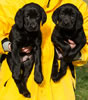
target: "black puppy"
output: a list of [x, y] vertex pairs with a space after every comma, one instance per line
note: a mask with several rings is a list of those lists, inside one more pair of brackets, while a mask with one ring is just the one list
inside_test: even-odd
[[[66, 73], [67, 68], [68, 64], [70, 68], [72, 73], [72, 76], [75, 77], [74, 72], [74, 65], [73, 67], [72, 62], [74, 58], [80, 51], [82, 49], [86, 42], [86, 39], [85, 34], [83, 28], [83, 20], [82, 16], [80, 12], [77, 8], [77, 7], [72, 4], [65, 4], [61, 6], [55, 10], [52, 16], [53, 21], [56, 25], [52, 34], [52, 35], [51, 39], [54, 45], [54, 50], [55, 54], [53, 64], [52, 73], [51, 78], [52, 76], [53, 81], [57, 81], [61, 79]], [[68, 39], [69, 39], [75, 42], [76, 46], [75, 48], [71, 49], [70, 45], [69, 44]], [[58, 71], [58, 59], [61, 59], [61, 62], [59, 72]], [[58, 57], [58, 54], [60, 54], [60, 57]]]
[[[11, 43], [11, 52], [8, 53], [7, 57], [7, 61], [10, 68], [12, 72], [12, 76], [14, 80], [15, 81], [20, 93], [27, 97], [30, 97], [30, 94], [26, 87], [26, 84], [28, 77], [30, 74], [33, 67], [34, 62], [35, 63], [34, 78], [34, 79], [39, 85], [42, 82], [43, 78], [41, 64], [41, 45], [42, 39], [41, 35], [40, 26], [41, 20], [42, 22], [42, 26], [45, 23], [46, 19], [46, 15], [44, 10], [37, 4], [31, 3], [26, 5], [17, 12], [15, 18], [15, 23], [12, 28], [9, 37], [9, 39]], [[31, 52], [27, 53], [23, 53], [21, 49], [24, 47], [29, 47], [31, 48]], [[24, 56], [26, 60], [22, 60], [20, 59], [24, 59]]]

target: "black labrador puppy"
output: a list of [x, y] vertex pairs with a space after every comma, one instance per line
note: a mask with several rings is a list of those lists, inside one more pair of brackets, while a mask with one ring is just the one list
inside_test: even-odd
[[[86, 42], [86, 39], [85, 34], [83, 28], [83, 19], [82, 15], [78, 9], [77, 7], [72, 4], [65, 4], [61, 6], [55, 10], [52, 16], [53, 22], [55, 23], [55, 27], [53, 32], [52, 35], [51, 39], [54, 45], [54, 52], [55, 52], [53, 64], [52, 73], [51, 78], [52, 76], [53, 81], [57, 81], [61, 79], [66, 73], [67, 68], [68, 64], [70, 68], [72, 73], [72, 75], [75, 79], [74, 71], [74, 67], [72, 63], [72, 62], [74, 58], [80, 51], [82, 49]], [[76, 46], [75, 48], [71, 49], [71, 48], [69, 44], [68, 39], [69, 39], [75, 42]], [[61, 59], [61, 62], [59, 72], [58, 71], [58, 59]], [[58, 57], [58, 54], [60, 54], [60, 57]]]
[[[8, 53], [7, 57], [7, 61], [10, 68], [12, 72], [12, 76], [14, 80], [15, 81], [20, 93], [24, 95], [25, 97], [29, 97], [31, 96], [26, 86], [26, 84], [28, 77], [30, 74], [33, 67], [34, 62], [35, 63], [34, 78], [35, 81], [39, 84], [41, 83], [43, 79], [41, 63], [41, 46], [42, 38], [40, 28], [40, 22], [43, 25], [47, 19], [46, 14], [42, 7], [41, 8], [38, 4], [32, 3], [30, 3], [21, 8], [16, 14], [15, 19], [15, 23], [12, 28], [10, 32], [9, 39], [11, 43], [11, 52]], [[23, 52], [22, 53], [22, 48], [25, 47], [30, 47], [31, 49], [29, 53]], [[21, 60], [24, 59], [26, 60]]]

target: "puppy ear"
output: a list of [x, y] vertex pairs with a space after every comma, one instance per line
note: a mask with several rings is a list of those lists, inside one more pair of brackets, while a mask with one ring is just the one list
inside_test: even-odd
[[82, 27], [83, 21], [83, 17], [81, 13], [79, 11], [77, 15], [77, 19], [76, 22], [77, 20], [76, 25], [76, 30], [80, 29]]
[[21, 9], [16, 13], [15, 20], [15, 24], [20, 28], [24, 27], [23, 26], [23, 10]]
[[60, 10], [60, 8], [57, 8], [54, 12], [52, 16], [52, 19], [55, 24], [57, 24], [58, 19]]
[[44, 12], [43, 8], [41, 8], [42, 18], [42, 25], [46, 22], [47, 18], [45, 11]]

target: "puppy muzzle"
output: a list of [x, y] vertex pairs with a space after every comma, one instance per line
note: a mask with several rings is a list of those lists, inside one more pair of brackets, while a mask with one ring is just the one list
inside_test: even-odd
[[29, 32], [36, 31], [38, 30], [38, 25], [35, 23], [31, 23], [27, 25], [27, 24], [24, 25], [25, 29]]

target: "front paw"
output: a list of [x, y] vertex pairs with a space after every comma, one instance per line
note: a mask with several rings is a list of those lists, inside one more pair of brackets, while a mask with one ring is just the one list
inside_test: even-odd
[[15, 80], [17, 86], [19, 91], [19, 93], [28, 98], [32, 97], [31, 96], [31, 95], [26, 86], [26, 84], [21, 81], [19, 81]]
[[34, 76], [34, 80], [39, 84], [43, 81], [43, 77], [42, 73], [38, 72], [35, 72]]
[[56, 74], [57, 73], [53, 74], [52, 73], [51, 77], [54, 82], [56, 82], [60, 79], [58, 77], [58, 73]]
[[23, 87], [22, 86], [20, 90], [19, 88], [19, 92], [24, 96], [28, 98], [32, 97], [31, 96], [30, 92], [25, 88]]
[[22, 93], [25, 97], [30, 98], [31, 96], [31, 94], [27, 91], [26, 91]]

